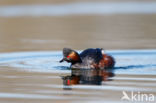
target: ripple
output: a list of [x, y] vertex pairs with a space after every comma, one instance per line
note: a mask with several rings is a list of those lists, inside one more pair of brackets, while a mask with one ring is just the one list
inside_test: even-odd
[[84, 90], [82, 89], [87, 90], [105, 90], [120, 91], [137, 91], [152, 92], [156, 92], [156, 90], [153, 90], [153, 88], [148, 88], [148, 89], [145, 87], [142, 88], [133, 86], [125, 86], [121, 85], [123, 86], [119, 85], [120, 86], [114, 85], [116, 86], [110, 85], [101, 86], [91, 85], [79, 85], [69, 86], [57, 85], [53, 84], [55, 85], [44, 85], [45, 87], [56, 88], [65, 88], [76, 89], [80, 89]]
[[[41, 52], [24, 52], [6, 53], [1, 53], [0, 56], [0, 66], [14, 67], [17, 68], [30, 71], [49, 72], [65, 72], [69, 73], [71, 69], [67, 68], [71, 65], [70, 64], [63, 62], [65, 63], [59, 63], [59, 61], [62, 57], [62, 52], [60, 51], [43, 51]], [[113, 56], [114, 56], [115, 60], [116, 60], [115, 71], [116, 74], [139, 74], [141, 75], [146, 74], [155, 75], [156, 73], [156, 50], [116, 50], [112, 51], [106, 51]]]
[[[70, 64], [66, 63], [67, 62], [61, 63], [57, 62], [62, 58], [62, 51], [50, 51], [22, 52], [4, 53], [0, 53], [0, 69], [2, 69], [0, 76], [2, 82], [1, 83], [0, 88], [2, 88], [0, 92], [0, 99], [7, 101], [11, 99], [23, 100], [27, 101], [28, 100], [45, 100], [49, 100], [51, 103], [51, 100], [58, 101], [70, 101], [72, 102], [76, 100], [79, 101], [94, 101], [98, 100], [111, 102], [112, 103], [115, 99], [115, 103], [122, 101], [120, 100], [123, 91], [130, 93], [133, 91], [138, 93], [156, 94], [156, 88], [155, 90], [156, 82], [155, 84], [156, 78], [156, 50], [111, 50], [106, 52], [110, 54], [116, 59], [116, 64], [114, 69], [115, 75], [114, 77], [110, 77], [111, 81], [102, 81], [101, 85], [90, 85], [84, 84], [70, 85], [68, 86], [63, 84], [62, 77], [64, 75], [71, 75], [71, 70], [68, 68]], [[5, 69], [7, 69], [2, 67], [10, 67], [6, 71], [2, 71]], [[11, 71], [11, 69], [16, 69], [15, 71]]]
[[31, 99], [64, 99], [66, 98], [62, 98], [54, 96], [43, 95], [33, 94], [28, 94], [14, 93], [0, 93], [0, 98], [18, 98]]

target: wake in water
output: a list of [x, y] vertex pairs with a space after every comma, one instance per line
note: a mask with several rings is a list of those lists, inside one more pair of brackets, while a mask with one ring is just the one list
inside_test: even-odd
[[116, 60], [116, 64], [114, 68], [110, 71], [90, 69], [73, 69], [69, 68], [71, 64], [65, 63], [60, 64], [59, 61], [62, 57], [62, 52], [59, 51], [55, 52], [28, 52], [6, 53], [0, 53], [1, 81], [3, 81], [0, 86], [1, 88], [0, 99], [5, 101], [18, 99], [17, 101], [21, 99], [25, 101], [32, 100], [37, 100], [37, 102], [41, 100], [57, 101], [61, 102], [66, 100], [72, 102], [76, 100], [81, 101], [94, 102], [92, 101], [99, 102], [96, 100], [101, 100], [101, 103], [104, 101], [112, 103], [120, 102], [118, 103], [125, 102], [120, 100], [122, 96], [122, 92], [126, 90], [126, 93], [131, 93], [131, 91], [138, 93], [148, 93], [156, 95], [156, 75], [155, 77], [156, 71], [156, 50], [121, 50], [119, 51], [108, 51], [108, 53], [112, 55]]
[[[68, 71], [69, 73], [70, 67], [69, 69], [70, 65], [66, 63], [64, 63], [60, 64], [59, 61], [62, 57], [62, 53], [59, 51], [57, 52], [26, 52], [8, 53], [1, 53], [0, 56], [0, 66], [4, 66], [18, 68], [21, 70], [37, 71], [44, 72], [59, 72]], [[122, 73], [142, 74], [156, 74], [156, 50], [127, 50], [123, 51], [108, 51], [108, 53], [112, 55], [115, 59], [116, 60], [116, 64], [114, 70], [114, 72], [118, 74]]]

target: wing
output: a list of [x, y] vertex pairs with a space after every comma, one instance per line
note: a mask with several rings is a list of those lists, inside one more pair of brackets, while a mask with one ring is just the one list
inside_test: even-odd
[[102, 54], [101, 49], [97, 48], [95, 49], [89, 48], [91, 49], [87, 49], [85, 50], [81, 53], [80, 54], [81, 59], [83, 63], [90, 64], [94, 63], [98, 64], [101, 59], [103, 58]]

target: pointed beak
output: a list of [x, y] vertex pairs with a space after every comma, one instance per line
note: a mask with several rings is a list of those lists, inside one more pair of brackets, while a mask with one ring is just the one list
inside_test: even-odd
[[65, 61], [65, 58], [62, 59], [58, 62], [63, 63], [61, 62]]

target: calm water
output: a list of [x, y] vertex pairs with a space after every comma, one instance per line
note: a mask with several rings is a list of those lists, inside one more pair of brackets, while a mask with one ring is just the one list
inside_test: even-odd
[[[0, 79], [1, 83], [0, 88], [0, 97], [1, 101], [8, 103], [13, 101], [17, 103], [22, 101], [29, 102], [46, 102], [48, 103], [53, 101], [58, 102], [78, 102], [80, 101], [85, 103], [92, 102], [122, 102], [121, 97], [123, 96], [122, 91], [126, 91], [129, 95], [133, 90], [133, 92], [138, 93], [138, 92], [143, 93], [156, 95], [156, 54], [156, 50], [135, 50], [131, 51], [129, 50], [127, 51], [107, 51], [113, 56], [114, 56], [117, 62], [115, 67], [113, 70], [114, 75], [106, 76], [105, 77], [106, 73], [104, 74], [105, 78], [101, 75], [103, 71], [98, 72], [91, 70], [72, 70], [68, 68], [70, 66], [66, 63], [59, 64], [59, 61], [62, 57], [61, 52], [26, 52], [8, 53], [4, 53], [0, 54], [1, 59], [0, 60], [1, 71], [0, 72]], [[61, 79], [64, 77], [73, 78], [79, 77], [77, 76], [81, 76], [79, 82], [72, 83], [76, 85], [67, 86], [66, 80]]]
[[[155, 100], [151, 102], [144, 100], [140, 103], [156, 103], [156, 24], [156, 0], [141, 1], [117, 0], [119, 1], [109, 0], [96, 0], [98, 1], [91, 0], [89, 1], [85, 0], [81, 1], [73, 0], [62, 1], [50, 0], [41, 1], [25, 0], [21, 1], [17, 0], [13, 2], [9, 0], [4, 1], [0, 1], [0, 57], [0, 102], [3, 103], [50, 103], [54, 102], [59, 103], [118, 103], [123, 103], [127, 101], [121, 100], [125, 92], [131, 98], [132, 93], [137, 95], [134, 101], [131, 100], [127, 103], [139, 101], [140, 96], [144, 94], [148, 97], [153, 94]], [[105, 48], [107, 53], [111, 54], [116, 60], [115, 69], [107, 71], [101, 70], [97, 71], [93, 70], [72, 70], [67, 67], [71, 66], [65, 62], [60, 64], [59, 61], [62, 57], [62, 48], [69, 47], [78, 50], [83, 50], [90, 47], [95, 48]]]

